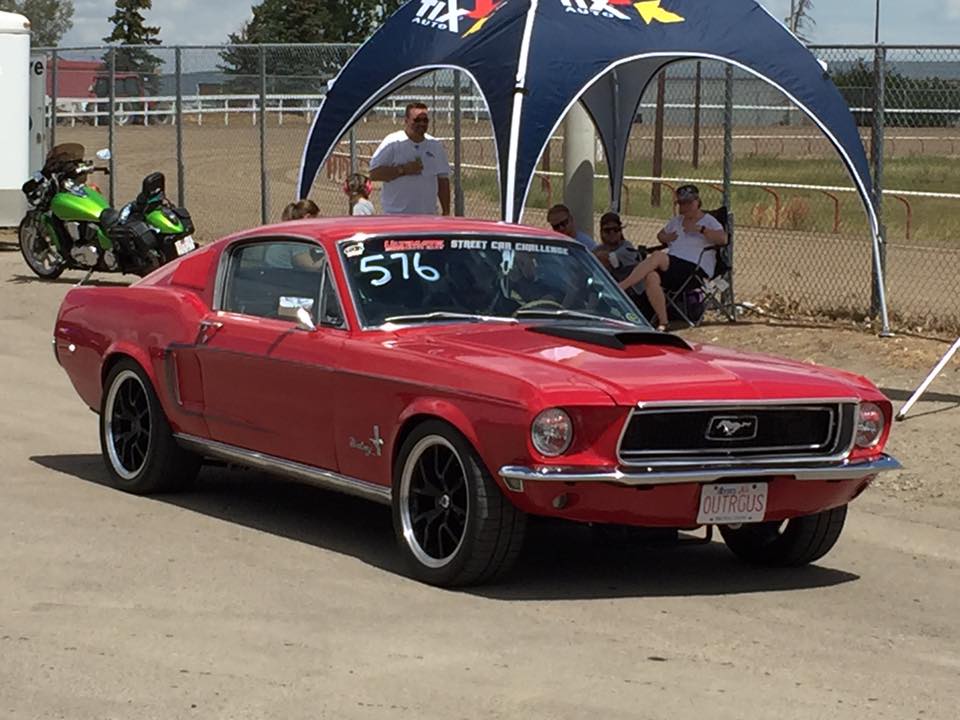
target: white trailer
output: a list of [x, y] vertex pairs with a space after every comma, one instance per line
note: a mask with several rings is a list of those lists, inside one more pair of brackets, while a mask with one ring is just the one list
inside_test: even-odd
[[30, 105], [29, 81], [30, 75], [30, 23], [24, 16], [0, 11], [0, 102], [4, 108], [0, 116], [0, 137], [4, 150], [0, 163], [0, 227], [16, 227], [25, 212], [25, 201], [20, 187], [29, 177], [29, 148], [30, 134], [29, 127]]

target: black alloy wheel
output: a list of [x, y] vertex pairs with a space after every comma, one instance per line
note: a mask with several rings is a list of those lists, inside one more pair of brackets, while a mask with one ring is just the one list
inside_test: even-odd
[[175, 491], [189, 484], [195, 479], [200, 467], [200, 458], [178, 445], [149, 378], [140, 365], [130, 358], [123, 358], [112, 367], [105, 382], [100, 411], [100, 437], [102, 454], [113, 485], [119, 489], [138, 494], [146, 494]]
[[512, 504], [493, 480], [469, 442], [454, 428], [439, 420], [429, 420], [416, 427], [402, 444], [394, 466], [393, 504], [395, 533], [412, 575], [423, 582], [440, 586], [462, 586], [488, 582], [506, 573], [518, 557], [525, 531], [526, 515]]

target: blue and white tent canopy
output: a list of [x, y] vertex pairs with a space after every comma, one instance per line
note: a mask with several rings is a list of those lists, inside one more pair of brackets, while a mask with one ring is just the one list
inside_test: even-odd
[[875, 234], [879, 232], [866, 154], [849, 108], [814, 56], [784, 26], [753, 0], [412, 0], [399, 9], [353, 56], [337, 77], [317, 115], [303, 155], [299, 188], [301, 197], [307, 195], [321, 166], [350, 127], [376, 104], [416, 77], [438, 69], [460, 69], [472, 78], [488, 106], [497, 151], [502, 218], [519, 222], [536, 167], [549, 139], [574, 103], [581, 100], [594, 120], [610, 171], [611, 204], [618, 206], [630, 130], [645, 88], [666, 65], [688, 59], [716, 60], [734, 65], [776, 86], [818, 125], [836, 148], [863, 199]]

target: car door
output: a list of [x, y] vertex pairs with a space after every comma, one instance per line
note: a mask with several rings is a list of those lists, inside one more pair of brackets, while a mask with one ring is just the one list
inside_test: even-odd
[[[333, 433], [337, 386], [335, 379], [336, 362], [345, 334], [343, 315], [323, 249], [312, 243], [282, 238], [241, 243], [229, 250], [220, 273], [213, 313], [202, 322], [195, 350], [202, 380], [203, 414], [212, 440], [276, 457], [336, 471], [337, 467]], [[296, 309], [303, 307], [316, 325], [314, 332], [302, 328], [296, 317]]]

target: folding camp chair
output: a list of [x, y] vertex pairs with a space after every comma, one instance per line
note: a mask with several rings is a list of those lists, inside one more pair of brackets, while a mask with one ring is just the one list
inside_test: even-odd
[[[726, 246], [713, 246], [704, 249], [699, 257], [696, 270], [675, 290], [664, 290], [669, 312], [671, 319], [684, 322], [691, 328], [700, 324], [707, 310], [715, 310], [732, 322], [736, 322], [736, 311], [733, 296], [733, 248], [734, 232], [733, 213], [729, 213], [725, 206], [706, 213], [717, 219], [727, 232], [728, 242]], [[708, 253], [714, 253], [716, 259], [714, 274], [708, 277], [702, 270], [704, 257]]]

